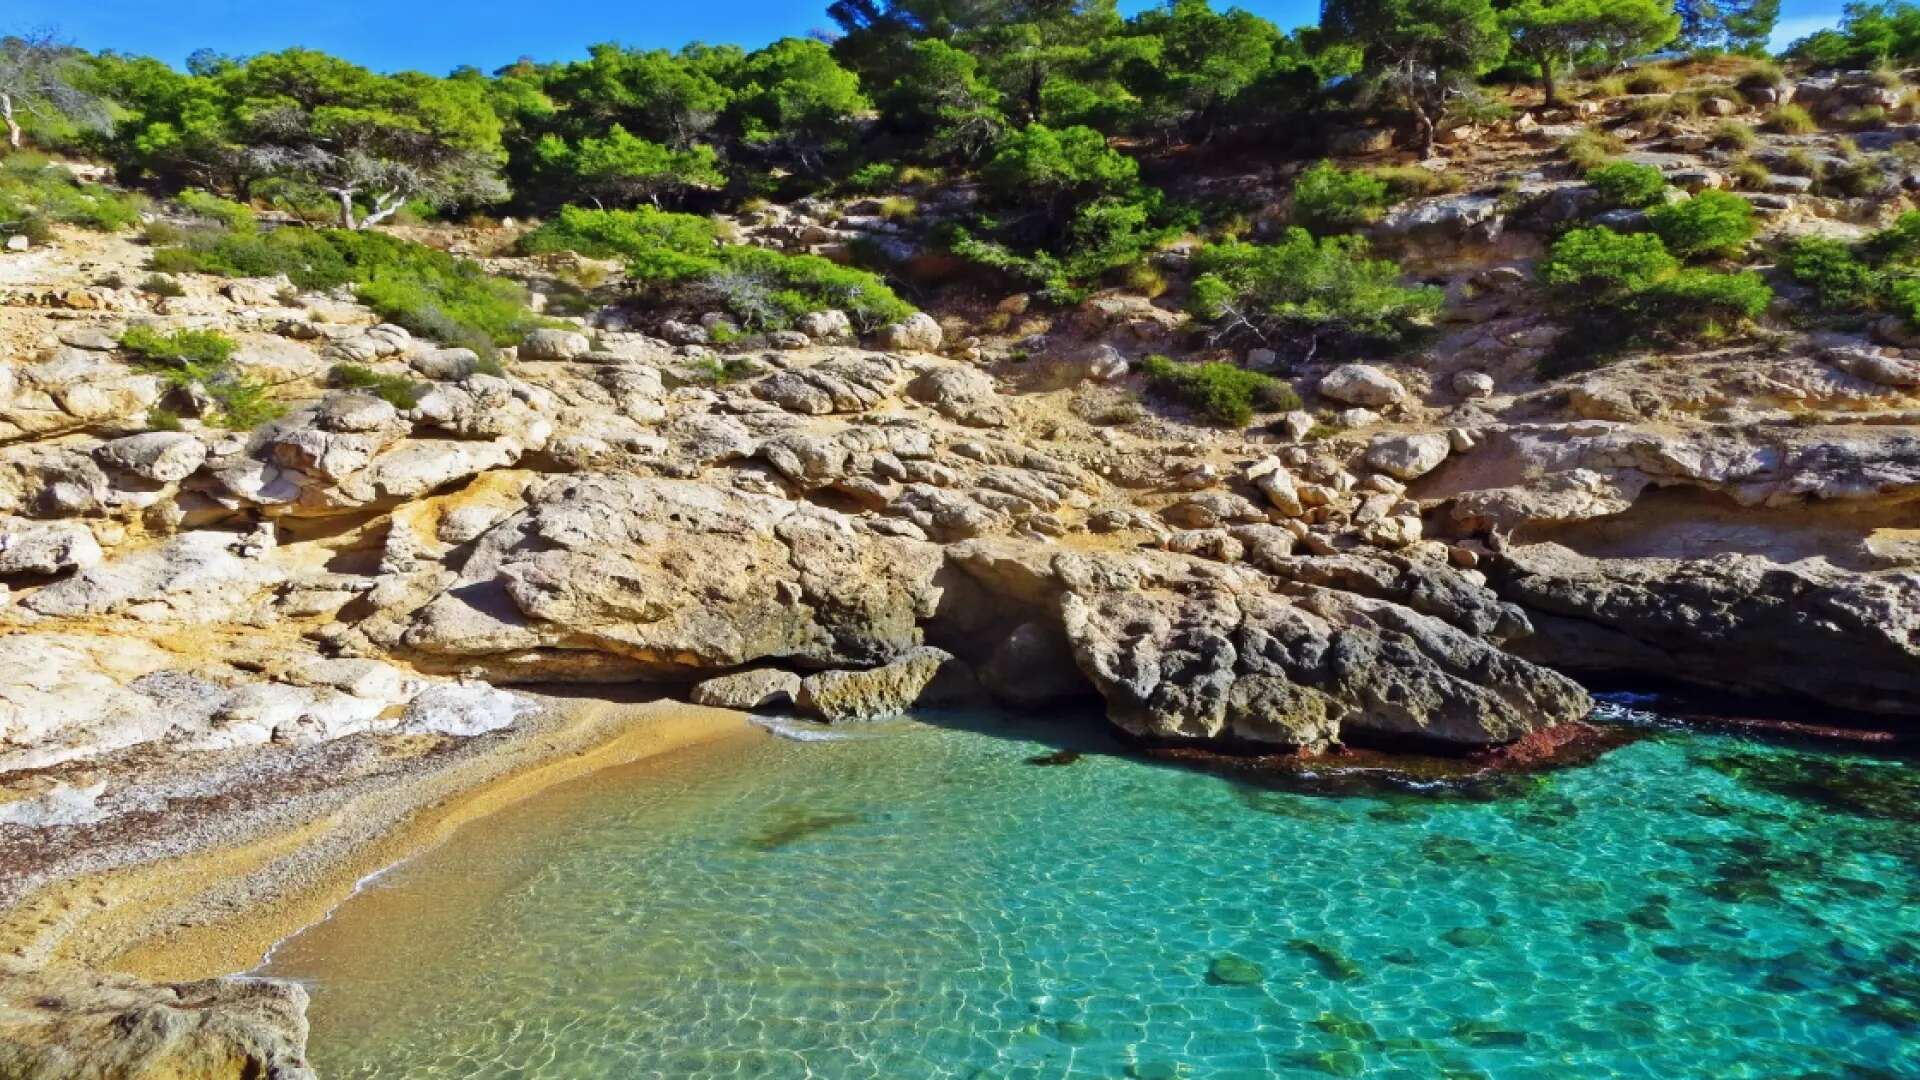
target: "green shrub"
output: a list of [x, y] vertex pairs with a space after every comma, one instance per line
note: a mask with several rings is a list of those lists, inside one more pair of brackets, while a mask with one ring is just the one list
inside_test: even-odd
[[1329, 161], [1321, 161], [1308, 168], [1298, 177], [1293, 192], [1293, 214], [1297, 222], [1321, 233], [1347, 231], [1376, 221], [1389, 201], [1387, 183], [1365, 172], [1343, 170]]
[[734, 355], [722, 358], [708, 356], [694, 365], [693, 373], [698, 380], [714, 386], [725, 386], [744, 378], [749, 378], [760, 373], [763, 368], [748, 356]]
[[402, 411], [415, 408], [419, 401], [430, 388], [427, 384], [398, 375], [384, 374], [362, 365], [344, 363], [333, 365], [328, 374], [328, 384], [336, 388], [366, 390]]
[[1563, 141], [1560, 146], [1561, 152], [1576, 169], [1583, 173], [1588, 172], [1605, 164], [1614, 156], [1625, 150], [1625, 144], [1615, 136], [1601, 131], [1588, 129]]
[[166, 431], [170, 432], [182, 430], [184, 425], [180, 416], [172, 410], [156, 405], [148, 409], [145, 420], [147, 429], [154, 431]]
[[1243, 428], [1250, 422], [1256, 408], [1265, 411], [1283, 411], [1299, 408], [1301, 403], [1297, 393], [1282, 380], [1225, 363], [1177, 364], [1166, 356], [1149, 356], [1141, 366], [1151, 390], [1197, 410], [1213, 422], [1223, 426]]
[[914, 312], [879, 276], [811, 255], [791, 255], [755, 247], [719, 245], [713, 223], [707, 219], [652, 210], [610, 211], [568, 207], [549, 223], [521, 238], [521, 250], [528, 253], [568, 250], [588, 256], [626, 258], [632, 279], [657, 293], [686, 292], [715, 300], [750, 330], [783, 328], [809, 312], [833, 308], [843, 310], [864, 331], [901, 320]]
[[156, 220], [146, 224], [142, 230], [142, 237], [149, 246], [158, 247], [181, 244], [188, 239], [188, 231], [173, 223], [162, 220]]
[[1356, 339], [1389, 342], [1405, 339], [1440, 309], [1444, 294], [1437, 288], [1401, 286], [1399, 268], [1391, 261], [1370, 259], [1365, 241], [1352, 235], [1319, 240], [1297, 227], [1272, 245], [1231, 242], [1204, 247], [1194, 254], [1195, 277], [1188, 308], [1198, 319], [1216, 324], [1216, 337], [1247, 329], [1261, 336], [1307, 337], [1335, 341]]
[[139, 197], [114, 192], [100, 186], [78, 182], [68, 170], [35, 153], [15, 152], [0, 159], [0, 229], [27, 235], [38, 245], [52, 240], [48, 223], [63, 223], [102, 232], [113, 232], [136, 224], [143, 204]]
[[1808, 134], [1817, 130], [1818, 126], [1809, 112], [1802, 106], [1789, 103], [1780, 106], [1767, 118], [1765, 127], [1775, 132], [1785, 134]]
[[1649, 224], [1670, 252], [1684, 259], [1736, 256], [1754, 235], [1755, 227], [1752, 205], [1743, 198], [1725, 191], [1707, 190], [1685, 201], [1653, 209], [1648, 214]]
[[891, 190], [896, 182], [897, 167], [887, 162], [871, 162], [853, 171], [842, 183], [842, 187], [851, 193], [864, 194], [878, 194]]
[[243, 204], [194, 189], [188, 189], [175, 196], [174, 200], [182, 209], [195, 216], [215, 223], [227, 229], [240, 232], [250, 232], [257, 228], [257, 218], [252, 208]]
[[810, 312], [832, 309], [844, 311], [859, 330], [868, 331], [906, 318], [915, 311], [876, 275], [813, 255], [791, 255], [755, 247], [732, 247], [721, 250], [717, 268], [700, 279], [697, 290], [717, 300], [747, 328], [760, 331], [784, 328]]
[[1818, 237], [1802, 237], [1782, 250], [1779, 264], [1794, 280], [1811, 288], [1817, 306], [1828, 311], [1855, 314], [1877, 311], [1892, 311], [1920, 326], [1920, 211], [1902, 214], [1893, 225], [1852, 246], [1836, 240]]
[[1757, 274], [1747, 272], [1730, 274], [1698, 269], [1684, 269], [1657, 283], [1637, 297], [1637, 320], [1672, 336], [1691, 340], [1716, 339], [1736, 326], [1759, 316], [1772, 300], [1772, 291]]
[[[171, 385], [183, 388], [198, 386], [219, 406], [212, 422], [233, 430], [248, 430], [283, 414], [284, 408], [272, 400], [269, 389], [243, 376], [230, 362], [238, 345], [231, 339], [215, 331], [185, 330], [164, 334], [145, 326], [136, 326], [121, 335], [120, 346], [135, 356], [137, 365], [160, 374]], [[156, 426], [159, 413], [149, 412], [149, 425]]]
[[1638, 209], [1653, 206], [1663, 201], [1667, 186], [1664, 176], [1659, 169], [1652, 166], [1622, 161], [1603, 165], [1588, 172], [1584, 180], [1599, 194], [1601, 204], [1606, 208], [1627, 208]]
[[266, 232], [209, 230], [192, 235], [184, 245], [157, 250], [150, 261], [156, 271], [197, 272], [236, 277], [264, 277], [285, 274], [298, 289], [322, 291], [351, 284], [358, 299], [385, 319], [423, 337], [488, 355], [496, 346], [514, 343], [544, 322], [527, 309], [525, 290], [506, 280], [490, 276], [473, 263], [422, 245], [374, 231], [281, 228]]
[[1615, 304], [1625, 297], [1648, 288], [1677, 270], [1678, 262], [1668, 253], [1659, 237], [1651, 234], [1623, 234], [1601, 227], [1572, 229], [1554, 243], [1548, 257], [1540, 263], [1537, 273], [1542, 283], [1563, 303], [1577, 307]]
[[181, 330], [164, 334], [148, 326], [133, 326], [123, 333], [119, 341], [120, 346], [137, 357], [139, 361], [150, 365], [219, 367], [228, 364], [237, 348], [237, 342], [214, 330]]

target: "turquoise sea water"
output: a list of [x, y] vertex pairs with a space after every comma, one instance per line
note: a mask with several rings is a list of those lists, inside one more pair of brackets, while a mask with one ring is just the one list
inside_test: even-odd
[[324, 1077], [694, 1078], [1151, 1077], [1920, 1077], [1920, 772], [1913, 763], [1811, 753], [1726, 737], [1667, 731], [1614, 751], [1595, 764], [1477, 792], [1324, 796], [1264, 789], [1106, 753], [1097, 742], [1067, 764], [1030, 764], [1063, 743], [1021, 739], [1017, 725], [896, 722], [811, 744], [764, 737], [574, 784], [467, 828], [449, 844], [380, 878], [326, 922], [281, 947], [266, 971], [307, 981], [313, 993], [313, 1059]]

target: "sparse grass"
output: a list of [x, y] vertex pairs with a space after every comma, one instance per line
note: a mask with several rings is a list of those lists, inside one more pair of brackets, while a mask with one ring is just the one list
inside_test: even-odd
[[425, 383], [397, 375], [384, 374], [362, 365], [344, 363], [333, 365], [328, 374], [328, 384], [336, 388], [366, 390], [400, 410], [414, 409], [430, 387]]
[[1178, 364], [1165, 356], [1155, 355], [1147, 358], [1141, 366], [1150, 388], [1157, 394], [1171, 398], [1200, 412], [1210, 421], [1221, 426], [1244, 428], [1251, 420], [1256, 407], [1263, 411], [1285, 411], [1301, 407], [1300, 399], [1290, 386], [1278, 379], [1226, 363]]
[[913, 220], [919, 212], [919, 205], [916, 199], [905, 196], [894, 196], [883, 200], [880, 209], [880, 217], [884, 220], [896, 223], [904, 223]]
[[163, 274], [151, 274], [140, 283], [139, 288], [143, 291], [155, 296], [167, 298], [177, 298], [185, 295], [185, 288], [176, 280]]
[[1840, 116], [1839, 121], [1842, 126], [1850, 130], [1877, 130], [1885, 127], [1888, 119], [1886, 109], [1877, 105], [1869, 105], [1852, 110]]
[[706, 357], [693, 366], [693, 375], [697, 380], [715, 386], [724, 386], [759, 373], [761, 369], [757, 362], [743, 355], [725, 357]]
[[1749, 125], [1733, 119], [1725, 119], [1716, 124], [1710, 135], [1710, 144], [1716, 148], [1726, 150], [1744, 151], [1749, 150], [1757, 144], [1759, 138]]
[[1685, 74], [1664, 64], [1649, 64], [1636, 69], [1625, 76], [1623, 85], [1627, 93], [1637, 94], [1670, 93], [1684, 88], [1687, 82]]
[[1162, 273], [1146, 262], [1140, 262], [1125, 268], [1120, 272], [1121, 282], [1125, 288], [1153, 299], [1165, 294], [1170, 286], [1168, 281]]
[[1389, 196], [1395, 199], [1417, 198], [1457, 192], [1465, 188], [1465, 179], [1457, 173], [1439, 172], [1415, 165], [1377, 167], [1366, 171], [1370, 176], [1385, 184]]
[[1762, 164], [1751, 159], [1744, 159], [1734, 164], [1730, 172], [1736, 186], [1741, 190], [1756, 191], [1766, 191], [1771, 185], [1771, 172]]
[[1782, 134], [1796, 135], [1813, 133], [1819, 129], [1809, 110], [1790, 102], [1778, 107], [1770, 114], [1765, 123], [1768, 130]]
[[1782, 158], [1776, 167], [1776, 171], [1783, 175], [1806, 177], [1819, 181], [1824, 171], [1821, 161], [1805, 148], [1793, 148]]
[[1607, 162], [1627, 148], [1620, 139], [1605, 132], [1593, 129], [1589, 129], [1562, 142], [1559, 149], [1569, 162], [1581, 173], [1589, 172]]
[[154, 431], [181, 431], [184, 426], [181, 418], [176, 412], [161, 406], [150, 407], [146, 414], [145, 423], [148, 429]]

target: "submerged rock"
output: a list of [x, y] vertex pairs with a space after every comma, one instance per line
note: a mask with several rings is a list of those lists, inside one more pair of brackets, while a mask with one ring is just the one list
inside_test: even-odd
[[1216, 985], [1233, 986], [1256, 985], [1264, 981], [1266, 973], [1258, 964], [1237, 955], [1229, 953], [1217, 957], [1209, 964], [1208, 981]]

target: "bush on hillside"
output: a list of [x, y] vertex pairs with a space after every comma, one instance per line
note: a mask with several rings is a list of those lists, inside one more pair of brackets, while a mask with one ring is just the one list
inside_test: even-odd
[[1657, 236], [1650, 234], [1624, 234], [1602, 227], [1572, 229], [1553, 244], [1549, 255], [1536, 270], [1542, 283], [1565, 305], [1578, 306], [1613, 303], [1620, 298], [1644, 290], [1675, 271], [1679, 265]]
[[1227, 337], [1244, 330], [1257, 337], [1280, 336], [1339, 342], [1395, 342], [1406, 338], [1438, 312], [1444, 296], [1433, 287], [1401, 285], [1399, 268], [1391, 261], [1370, 258], [1365, 240], [1350, 235], [1317, 240], [1303, 229], [1293, 228], [1275, 244], [1231, 242], [1207, 246], [1194, 253], [1195, 278], [1188, 308], [1198, 319], [1215, 324], [1215, 337]]
[[1300, 408], [1301, 402], [1296, 392], [1282, 380], [1225, 363], [1179, 364], [1164, 356], [1155, 355], [1147, 358], [1141, 367], [1154, 394], [1168, 397], [1200, 412], [1211, 421], [1222, 426], [1243, 428], [1251, 421], [1254, 411], [1285, 411]]
[[207, 273], [233, 277], [261, 277], [285, 274], [299, 289], [323, 291], [350, 284], [358, 300], [387, 320], [423, 337], [489, 355], [495, 347], [516, 342], [530, 330], [545, 324], [527, 308], [524, 288], [487, 274], [476, 264], [422, 245], [377, 232], [283, 228], [270, 231], [206, 230], [191, 235], [183, 245], [157, 250], [152, 259], [155, 270]]
[[1623, 208], [1640, 209], [1656, 205], [1664, 200], [1667, 186], [1664, 176], [1659, 169], [1652, 166], [1622, 161], [1605, 164], [1588, 172], [1585, 177], [1585, 182], [1598, 193], [1601, 205], [1608, 209]]
[[1753, 207], [1746, 199], [1724, 191], [1706, 190], [1690, 199], [1648, 211], [1648, 223], [1670, 252], [1684, 259], [1727, 257], [1739, 254], [1755, 233]]
[[46, 223], [56, 222], [109, 233], [132, 226], [139, 221], [141, 201], [133, 196], [117, 193], [97, 185], [78, 182], [68, 170], [35, 153], [15, 152], [0, 159], [0, 230], [27, 235], [35, 244], [47, 242], [50, 236]]
[[[120, 346], [134, 356], [136, 365], [158, 373], [169, 385], [181, 388], [199, 387], [218, 407], [209, 419], [217, 425], [233, 430], [248, 430], [282, 415], [285, 409], [271, 399], [269, 389], [243, 376], [231, 362], [238, 345], [231, 339], [215, 331], [182, 330], [164, 334], [149, 327], [135, 326], [121, 335]], [[162, 421], [172, 414], [163, 409], [149, 413], [149, 422]]]
[[429, 388], [428, 384], [398, 375], [384, 374], [362, 365], [343, 363], [334, 365], [328, 372], [328, 384], [336, 388], [365, 390], [403, 411], [415, 408]]
[[749, 330], [782, 329], [811, 311], [841, 309], [864, 331], [904, 319], [915, 311], [877, 275], [811, 255], [790, 255], [762, 248], [721, 244], [711, 219], [647, 209], [612, 211], [568, 207], [547, 224], [521, 238], [521, 250], [528, 253], [569, 250], [588, 256], [625, 259], [634, 282], [666, 297], [678, 294], [715, 301]]
[[1852, 247], [1843, 242], [1825, 237], [1809, 236], [1794, 241], [1781, 252], [1781, 267], [1796, 281], [1811, 288], [1818, 306], [1833, 310], [1862, 310], [1872, 307], [1877, 301], [1882, 285], [1880, 274], [1856, 255]]
[[1613, 349], [1648, 340], [1700, 341], [1720, 338], [1765, 311], [1773, 292], [1756, 274], [1684, 269], [1656, 234], [1622, 234], [1599, 226], [1571, 230], [1555, 242], [1537, 274], [1556, 305], [1572, 324], [1551, 367], [1561, 368]]
[[1296, 222], [1320, 233], [1349, 231], [1376, 221], [1388, 204], [1388, 186], [1384, 180], [1365, 172], [1344, 170], [1328, 161], [1320, 161], [1301, 173], [1293, 188], [1293, 214]]

